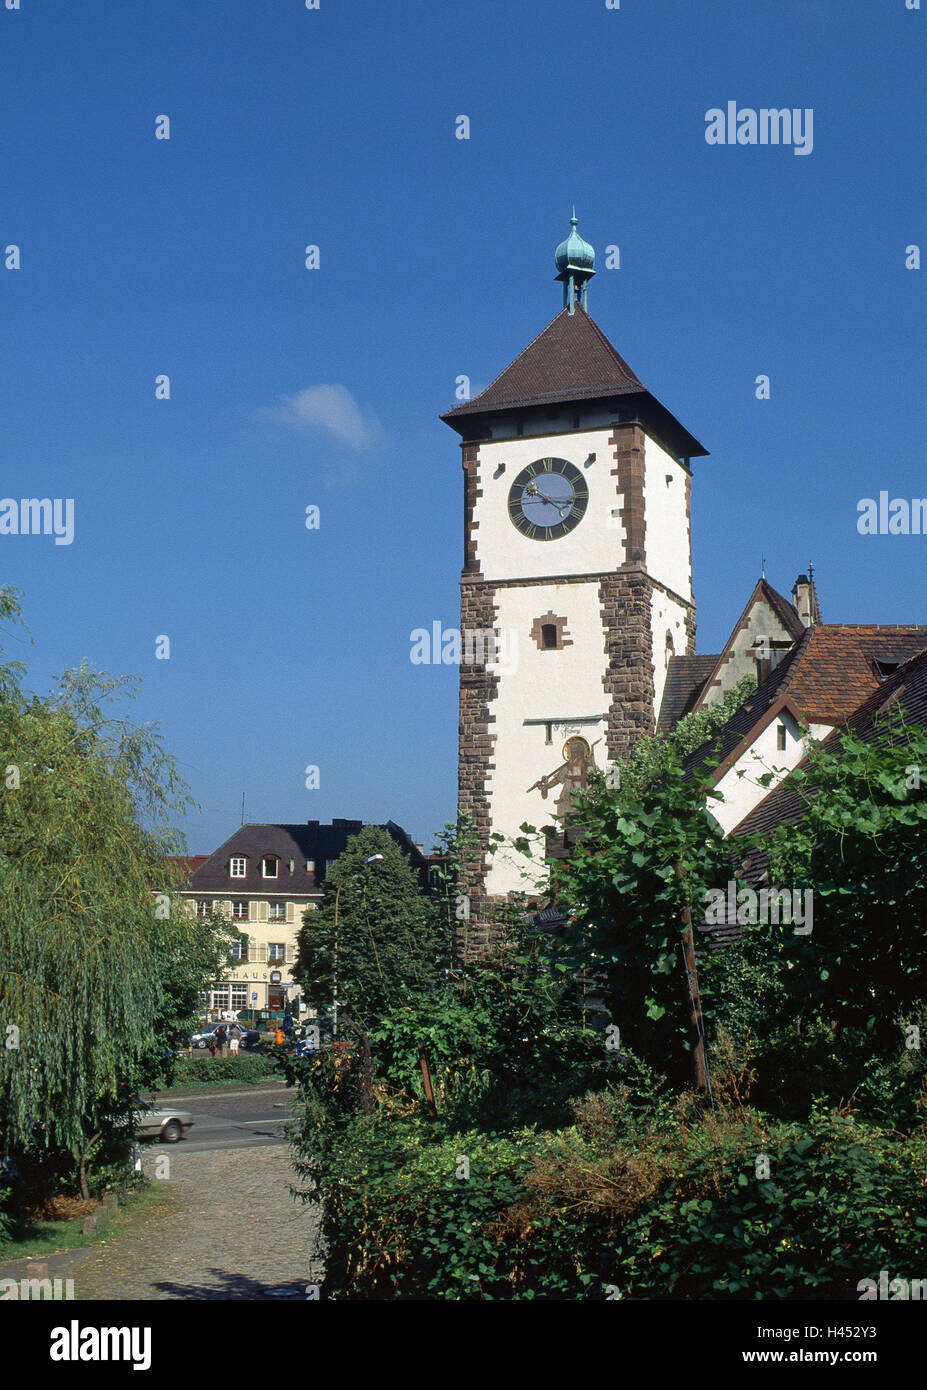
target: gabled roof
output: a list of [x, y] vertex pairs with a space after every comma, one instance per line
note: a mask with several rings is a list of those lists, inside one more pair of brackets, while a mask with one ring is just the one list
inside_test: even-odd
[[866, 699], [878, 691], [883, 682], [875, 661], [906, 661], [927, 646], [927, 626], [822, 625], [804, 629], [800, 640], [732, 716], [722, 730], [685, 760], [685, 767], [692, 773], [710, 758], [715, 782], [748, 750], [760, 731], [782, 708], [788, 710], [800, 724], [842, 724], [848, 720]]
[[714, 779], [719, 781], [723, 771], [738, 756], [741, 749], [749, 746], [759, 725], [765, 722], [771, 710], [781, 703], [790, 677], [802, 654], [806, 650], [814, 629], [803, 630], [803, 637], [736, 710], [724, 726], [683, 761], [687, 774], [692, 775], [706, 763], [715, 770]]
[[719, 657], [715, 654], [699, 655], [674, 655], [669, 661], [657, 725], [657, 732], [666, 732], [674, 728], [681, 718], [691, 711], [709, 676], [715, 667]]
[[846, 729], [864, 742], [878, 745], [890, 740], [892, 735], [878, 719], [893, 706], [898, 706], [904, 713], [907, 722], [927, 727], [927, 632], [923, 632], [923, 648], [915, 655], [899, 666], [853, 714], [846, 722]]
[[482, 393], [442, 414], [440, 418], [462, 433], [468, 432], [473, 417], [511, 410], [604, 398], [628, 398], [627, 402], [680, 457], [704, 456], [707, 452], [651, 394], [581, 305], [575, 302], [572, 315], [566, 307]]
[[804, 634], [805, 628], [797, 611], [791, 603], [768, 583], [762, 576], [755, 586], [722, 651], [714, 660], [715, 664], [705, 678], [697, 703], [702, 704], [702, 697], [719, 678], [724, 665], [733, 655], [738, 634], [748, 625], [751, 612], [758, 603], [765, 601], [779, 619], [787, 633], [796, 641]]
[[[927, 727], [927, 645], [883, 681], [841, 726], [865, 743], [880, 744], [888, 741], [893, 735], [879, 717], [892, 706], [899, 705], [908, 721]], [[791, 775], [778, 786], [734, 828], [732, 833], [740, 837], [769, 837], [779, 825], [798, 823], [804, 815], [805, 798]], [[758, 882], [766, 874], [768, 857], [764, 848], [752, 853], [744, 868], [744, 879], [749, 882]], [[827, 735], [827, 741], [838, 736], [842, 729], [836, 728]], [[803, 758], [797, 767], [807, 768], [809, 759]]]

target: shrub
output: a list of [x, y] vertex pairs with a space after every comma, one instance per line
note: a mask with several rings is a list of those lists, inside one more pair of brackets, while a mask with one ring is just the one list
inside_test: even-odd
[[240, 1054], [236, 1057], [184, 1056], [177, 1059], [172, 1082], [173, 1086], [214, 1084], [230, 1081], [248, 1083], [279, 1074], [274, 1056], [263, 1054]]
[[326, 1291], [334, 1299], [520, 1300], [525, 1299], [845, 1299], [857, 1297], [857, 1284], [885, 1269], [910, 1278], [927, 1274], [927, 1148], [922, 1131], [907, 1141], [837, 1112], [815, 1114], [804, 1126], [769, 1121], [745, 1105], [725, 1105], [704, 1114], [683, 1096], [671, 1121], [667, 1103], [641, 1111], [633, 1085], [622, 1085], [576, 1105], [576, 1124], [553, 1136], [528, 1131], [502, 1136], [470, 1131], [450, 1135], [414, 1116], [382, 1109], [349, 1125], [316, 1161], [314, 1198], [323, 1203], [323, 1228], [328, 1250]]

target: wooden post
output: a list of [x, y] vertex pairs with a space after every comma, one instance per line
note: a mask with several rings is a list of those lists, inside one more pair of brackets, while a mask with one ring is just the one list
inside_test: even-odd
[[426, 1100], [430, 1119], [438, 1119], [429, 1067], [423, 1043], [418, 1046], [418, 1053], [423, 1079]]
[[[706, 1094], [709, 1090], [707, 1058], [695, 956], [691, 908], [687, 893], [683, 914], [684, 930], [682, 934], [682, 950], [689, 1000], [690, 1040], [692, 1046], [696, 1089]], [[681, 862], [677, 861], [676, 874], [681, 881], [685, 882], [685, 873]]]

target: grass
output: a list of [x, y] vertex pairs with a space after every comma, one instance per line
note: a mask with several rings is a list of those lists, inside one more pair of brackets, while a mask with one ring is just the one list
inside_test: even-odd
[[124, 1221], [145, 1211], [152, 1203], [162, 1200], [163, 1189], [156, 1184], [147, 1184], [120, 1196], [120, 1207], [95, 1235], [83, 1236], [82, 1229], [85, 1213], [71, 1219], [19, 1221], [0, 1240], [0, 1263], [45, 1256], [96, 1244], [116, 1233]]

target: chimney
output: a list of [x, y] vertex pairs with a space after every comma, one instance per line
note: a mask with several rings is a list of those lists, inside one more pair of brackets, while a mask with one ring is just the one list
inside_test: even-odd
[[803, 573], [798, 576], [792, 590], [792, 600], [802, 622], [806, 628], [817, 624], [821, 621], [813, 575], [813, 569], [809, 566], [810, 576]]

